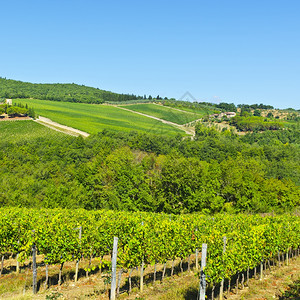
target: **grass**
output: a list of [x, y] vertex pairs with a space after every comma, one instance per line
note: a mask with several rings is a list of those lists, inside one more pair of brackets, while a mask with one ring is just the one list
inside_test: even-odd
[[35, 112], [39, 115], [49, 118], [55, 122], [81, 130], [91, 134], [94, 134], [105, 129], [110, 129], [120, 131], [131, 131], [148, 132], [158, 134], [174, 135], [179, 134], [186, 135], [183, 131], [170, 125], [164, 124], [159, 121], [123, 110], [117, 107], [105, 105], [100, 105], [77, 103], [62, 102], [31, 99], [15, 99], [13, 103], [22, 103], [34, 108]]
[[137, 104], [133, 105], [127, 105], [122, 107], [124, 107], [131, 110], [139, 112], [159, 118], [168, 121], [181, 125], [194, 121], [202, 117], [202, 115], [196, 112], [185, 112], [174, 109], [170, 107], [160, 105], [152, 104]]
[[65, 138], [66, 136], [65, 134], [55, 131], [37, 123], [31, 120], [25, 120], [23, 121], [0, 121], [0, 141], [6, 143], [4, 142], [17, 143], [26, 140], [26, 141], [35, 139], [41, 137], [46, 137], [44, 136], [50, 137], [52, 136], [56, 138]]

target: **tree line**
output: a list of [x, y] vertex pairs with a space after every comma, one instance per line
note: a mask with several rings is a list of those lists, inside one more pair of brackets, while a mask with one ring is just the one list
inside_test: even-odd
[[39, 84], [19, 81], [2, 78], [0, 76], [0, 98], [33, 98], [43, 100], [61, 101], [70, 102], [92, 103], [99, 104], [111, 101], [116, 101], [118, 102], [132, 100], [143, 99], [143, 97], [130, 94], [120, 94], [91, 87], [89, 87], [72, 83], [73, 84]]
[[221, 211], [240, 212], [263, 212], [292, 210], [299, 205], [300, 193], [299, 187], [300, 183], [300, 129], [295, 126], [278, 132], [250, 133], [240, 138], [228, 129], [222, 132], [198, 124], [194, 141], [180, 137], [158, 136], [133, 132], [129, 133], [117, 132], [105, 130], [86, 139], [69, 137], [62, 138], [46, 137], [13, 143], [13, 135], [10, 141], [0, 141], [0, 205], [5, 206], [44, 207], [53, 208], [57, 207], [95, 209], [107, 209], [174, 213], [203, 212], [212, 213]]
[[17, 117], [21, 117], [28, 116], [32, 118], [35, 118], [36, 116], [34, 109], [26, 104], [25, 107], [22, 103], [19, 103], [11, 105], [5, 104], [0, 104], [0, 118], [5, 116], [2, 115], [6, 114], [11, 118]]

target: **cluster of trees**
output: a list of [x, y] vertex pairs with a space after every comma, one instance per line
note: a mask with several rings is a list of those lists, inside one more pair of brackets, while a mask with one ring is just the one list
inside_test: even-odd
[[298, 112], [298, 114], [296, 113], [289, 113], [286, 117], [285, 119], [289, 121], [294, 121], [299, 122], [300, 120], [300, 116]]
[[0, 142], [0, 206], [50, 207], [58, 207], [96, 209], [104, 208], [134, 211], [140, 210], [156, 212], [177, 213], [200, 211], [204, 212], [233, 211], [254, 211], [258, 212], [290, 210], [299, 205], [300, 193], [299, 187], [300, 183], [300, 130], [296, 126], [283, 131], [249, 134], [240, 138], [230, 131], [219, 132], [215, 129], [197, 125], [195, 141], [176, 137], [164, 137], [145, 134], [104, 131], [87, 139], [68, 137], [61, 139], [50, 137], [17, 143]]
[[224, 111], [231, 112], [236, 112], [237, 110], [237, 106], [236, 108], [235, 104], [231, 103], [226, 103], [222, 102], [218, 104], [214, 104], [216, 105], [214, 106]]
[[238, 104], [237, 106], [233, 103], [226, 103], [222, 102], [217, 104], [211, 104], [217, 108], [222, 110], [225, 111], [237, 112], [237, 108], [240, 108], [242, 112], [245, 111], [249, 112], [249, 114], [252, 110], [256, 111], [256, 113], [263, 109], [274, 109], [274, 107], [270, 105], [258, 104], [254, 104], [250, 105], [246, 104]]
[[274, 107], [270, 105], [258, 104], [250, 104], [252, 105], [244, 104], [238, 104], [237, 106], [233, 103], [226, 103], [222, 102], [218, 104], [213, 104], [215, 107], [220, 109], [224, 111], [228, 111], [237, 112], [237, 108], [240, 108], [241, 112], [245, 112], [245, 111], [249, 113], [254, 110], [253, 116], [260, 116], [260, 110], [274, 109]]
[[243, 109], [248, 109], [252, 110], [259, 109], [274, 109], [274, 107], [270, 105], [258, 104], [254, 104], [250, 105], [246, 104], [238, 104], [237, 107]]
[[119, 94], [91, 87], [87, 87], [83, 85], [71, 84], [36, 84], [2, 78], [0, 76], [0, 98], [32, 98], [44, 100], [63, 101], [71, 102], [94, 103], [100, 104], [104, 102], [115, 101], [121, 102], [123, 101], [143, 99], [143, 97], [129, 94]]
[[266, 120], [265, 118], [258, 116], [252, 116], [244, 117], [240, 116], [236, 116], [232, 118], [231, 117], [229, 124], [236, 127], [239, 131], [259, 131], [274, 130], [278, 130], [283, 128], [283, 124], [281, 122], [275, 121]]
[[24, 105], [20, 103], [14, 105], [0, 104], [0, 118], [1, 116], [1, 115], [6, 114], [10, 117], [17, 117], [28, 116], [32, 118], [35, 118], [36, 116], [35, 112], [33, 108], [27, 106], [27, 103], [24, 107]]

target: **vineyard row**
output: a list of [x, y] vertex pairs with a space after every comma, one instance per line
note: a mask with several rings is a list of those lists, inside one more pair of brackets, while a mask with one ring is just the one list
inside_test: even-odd
[[[45, 265], [60, 264], [62, 269], [64, 262], [78, 261], [82, 258], [89, 259], [96, 257], [102, 258], [106, 255], [111, 255], [114, 236], [118, 237], [118, 255], [117, 266], [122, 269], [127, 270], [143, 265], [165, 264], [168, 260], [183, 259], [187, 258], [201, 248], [203, 243], [207, 244], [207, 259], [205, 273], [210, 284], [215, 285], [239, 273], [246, 272], [262, 263], [273, 259], [280, 253], [287, 253], [294, 249], [299, 249], [300, 243], [300, 225], [299, 216], [290, 214], [261, 216], [242, 214], [234, 215], [220, 214], [213, 217], [199, 214], [179, 215], [172, 215], [148, 213], [137, 213], [106, 211], [95, 211], [51, 209], [34, 209], [0, 208], [0, 253], [2, 257], [9, 255], [17, 255], [18, 260], [21, 264], [31, 253], [33, 245], [39, 254], [44, 256]], [[223, 244], [226, 235], [226, 245]]]

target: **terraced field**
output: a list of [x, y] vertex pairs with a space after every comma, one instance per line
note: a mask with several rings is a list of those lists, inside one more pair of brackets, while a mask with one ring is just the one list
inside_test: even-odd
[[147, 117], [139, 115], [133, 112], [126, 111], [114, 106], [104, 105], [98, 105], [78, 103], [61, 102], [32, 99], [15, 99], [13, 103], [20, 103], [27, 104], [34, 109], [37, 114], [50, 119], [55, 122], [81, 130], [89, 133], [94, 134], [104, 129], [109, 129], [121, 131], [128, 131], [151, 132], [157, 134], [162, 134], [173, 135], [180, 134], [185, 135], [185, 132], [175, 127]]
[[194, 121], [201, 118], [203, 114], [196, 112], [190, 112], [178, 110], [173, 108], [155, 104], [135, 104], [133, 105], [125, 105], [121, 106], [124, 107], [130, 110], [145, 114], [152, 116], [171, 122], [181, 125]]

